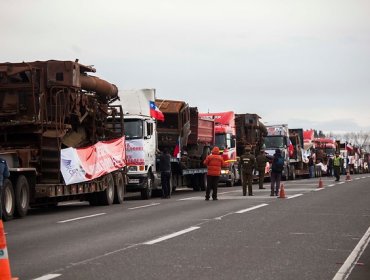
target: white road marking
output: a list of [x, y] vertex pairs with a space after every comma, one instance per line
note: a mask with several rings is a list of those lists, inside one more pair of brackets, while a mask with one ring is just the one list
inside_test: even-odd
[[340, 183], [336, 183], [339, 184], [344, 184], [346, 182], [338, 182]]
[[370, 226], [367, 231], [361, 239], [357, 245], [348, 257], [342, 266], [334, 277], [333, 280], [343, 280], [347, 279], [351, 272], [354, 267], [358, 261], [364, 251], [368, 245], [370, 241]]
[[236, 190], [232, 191], [223, 192], [217, 193], [220, 195], [230, 193], [241, 192], [241, 190]]
[[143, 208], [154, 206], [161, 204], [159, 203], [151, 203], [151, 204], [140, 206], [129, 208], [127, 209], [131, 210]]
[[185, 229], [168, 235], [152, 240], [144, 243], [142, 244], [149, 245], [153, 245], [153, 244], [161, 242], [165, 240], [173, 238], [186, 233], [199, 229], [201, 227], [192, 227]]
[[259, 204], [261, 205], [254, 206], [246, 209], [240, 210], [234, 213], [240, 214], [250, 211], [263, 207], [269, 205], [267, 204]]
[[33, 279], [34, 280], [48, 280], [56, 278], [62, 275], [60, 274], [49, 274], [45, 275], [41, 277]]
[[328, 187], [332, 187], [336, 185], [335, 184], [332, 184], [328, 185]]
[[359, 180], [362, 179], [358, 177], [356, 178], [355, 179], [355, 180]]
[[367, 177], [363, 176], [365, 177], [361, 177], [361, 179], [365, 179]]
[[312, 191], [320, 191], [324, 189], [324, 187], [320, 188], [317, 188]]
[[59, 221], [56, 223], [65, 223], [78, 220], [90, 218], [103, 215], [107, 214], [105, 213], [99, 213], [97, 214], [96, 214], [85, 216], [75, 218], [66, 220]]
[[205, 199], [203, 198], [205, 197], [190, 197], [188, 198], [178, 199], [178, 201], [195, 200]]
[[296, 195], [288, 196], [287, 199], [290, 199], [298, 197], [304, 195], [302, 194], [294, 194]]

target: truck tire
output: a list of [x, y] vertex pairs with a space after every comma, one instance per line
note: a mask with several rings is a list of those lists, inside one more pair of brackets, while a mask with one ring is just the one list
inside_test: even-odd
[[123, 176], [121, 172], [118, 172], [115, 177], [115, 184], [114, 203], [117, 204], [122, 204], [124, 200], [125, 186], [125, 184]]
[[17, 180], [15, 190], [15, 215], [19, 217], [23, 217], [26, 216], [29, 208], [30, 193], [28, 180], [27, 179], [24, 175], [20, 175]]
[[106, 175], [105, 180], [106, 188], [103, 192], [99, 193], [98, 202], [102, 205], [109, 205], [113, 204], [114, 198], [114, 179], [112, 174], [111, 173]]
[[290, 175], [291, 180], [296, 180], [296, 175], [295, 168], [296, 167], [292, 166], [290, 168], [291, 177]]
[[148, 174], [146, 185], [146, 187], [142, 190], [141, 191], [141, 199], [146, 200], [150, 199], [152, 195], [152, 192], [153, 182], [151, 174]]
[[9, 179], [5, 179], [4, 182], [2, 189], [2, 197], [1, 195], [2, 201], [2, 217], [4, 221], [7, 221], [13, 219], [14, 215], [15, 207], [15, 196], [13, 187], [12, 183]]
[[228, 187], [233, 187], [235, 183], [235, 177], [236, 177], [235, 173], [235, 169], [233, 167], [232, 169], [230, 181], [229, 179], [226, 183], [227, 188]]
[[205, 191], [207, 187], [207, 175], [205, 172], [204, 174], [200, 174], [200, 187], [201, 191]]

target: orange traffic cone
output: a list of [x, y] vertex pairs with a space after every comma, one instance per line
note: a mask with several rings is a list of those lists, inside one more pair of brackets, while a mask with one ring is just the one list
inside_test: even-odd
[[348, 171], [347, 170], [346, 176], [346, 180], [351, 180], [350, 172]]
[[3, 280], [16, 280], [19, 278], [12, 278], [11, 275], [10, 266], [8, 258], [8, 254], [6, 245], [6, 241], [5, 236], [3, 223], [1, 219], [0, 220], [0, 279]]
[[284, 187], [284, 186], [282, 183], [281, 185], [278, 198], [286, 198]]
[[318, 188], [323, 188], [323, 183], [321, 178], [320, 177], [319, 182]]

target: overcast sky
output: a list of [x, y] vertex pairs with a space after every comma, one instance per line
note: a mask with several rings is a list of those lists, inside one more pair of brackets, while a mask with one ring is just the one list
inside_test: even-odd
[[67, 0], [60, 1], [44, 0], [1, 0], [0, 5], [1, 46], [0, 62], [14, 62], [55, 59], [64, 60], [79, 59], [80, 63], [95, 66], [97, 70], [96, 75], [117, 85], [120, 89], [157, 88], [157, 98], [183, 100], [205, 112], [215, 112], [232, 110], [238, 113], [256, 113], [268, 124], [286, 123], [292, 128], [314, 129], [328, 131], [370, 131], [370, 0], [145, 0], [89, 1]]

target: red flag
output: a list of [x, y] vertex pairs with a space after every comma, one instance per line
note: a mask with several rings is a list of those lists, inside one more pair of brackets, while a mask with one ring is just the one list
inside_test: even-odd
[[177, 158], [180, 158], [180, 139], [178, 139], [176, 145], [174, 149], [173, 156]]
[[150, 109], [150, 116], [158, 120], [163, 121], [164, 121], [164, 115], [159, 109], [156, 105], [154, 101], [149, 101]]

